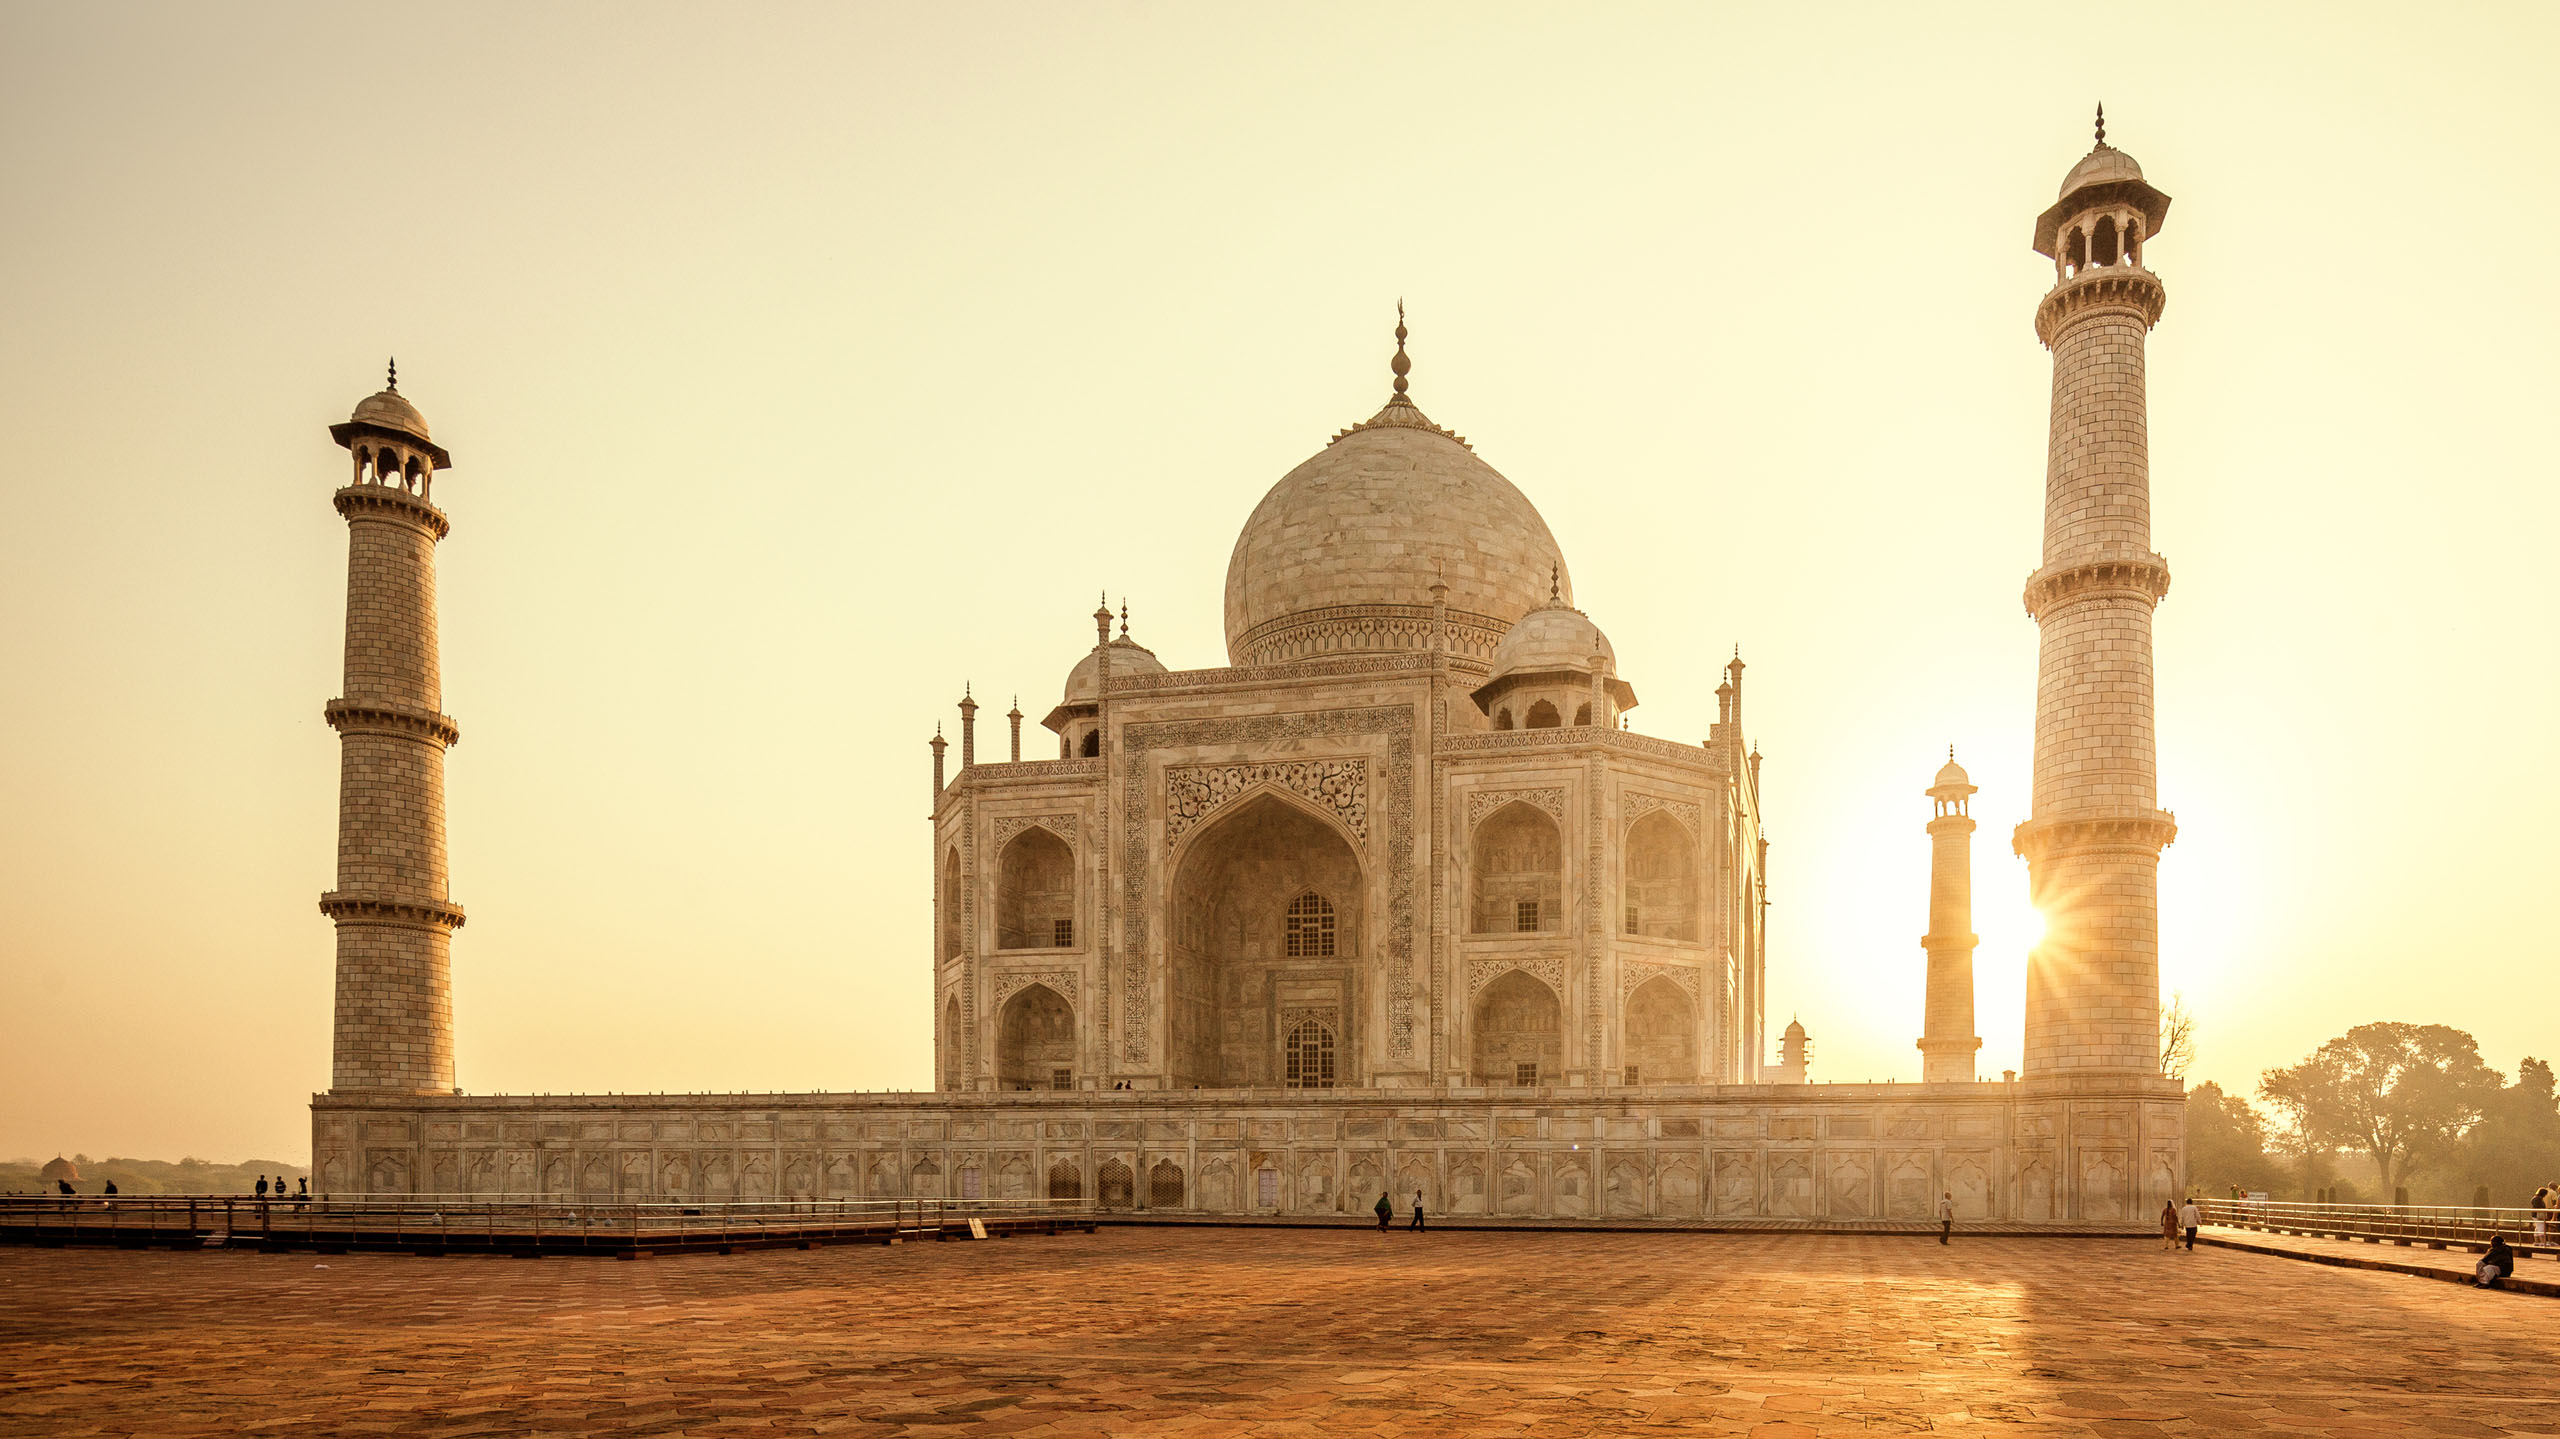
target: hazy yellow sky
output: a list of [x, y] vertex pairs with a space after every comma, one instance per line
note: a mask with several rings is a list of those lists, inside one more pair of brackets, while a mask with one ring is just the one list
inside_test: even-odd
[[454, 456], [441, 566], [455, 898], [459, 1077], [472, 1091], [925, 1088], [929, 1081], [927, 749], [963, 685], [1039, 717], [1087, 643], [1095, 591], [1133, 598], [1134, 634], [1177, 668], [1224, 663], [1219, 592], [1234, 532], [1271, 482], [1385, 397], [1393, 302], [1411, 305], [1415, 396], [1541, 506], [1656, 735], [1700, 739], [1728, 647], [1743, 645], [1772, 835], [1772, 1024], [1802, 1014], [1824, 1079], [1916, 1078], [1930, 777], [1951, 741], [1976, 778], [1983, 1071], [2018, 1056], [2025, 878], [2006, 833], [2025, 814], [2036, 645], [2018, 590], [2037, 559], [2049, 367], [2029, 321], [2049, 277], [2030, 225], [2089, 141], [2090, 104], [2176, 205], [2151, 259], [2171, 297], [2150, 349], [2155, 538], [2177, 577], [2157, 624], [2161, 795], [2182, 826], [2162, 869], [2163, 979], [2201, 1014], [2200, 1077], [2242, 1085], [2353, 1023], [2391, 1017], [2467, 1027], [2499, 1068], [2559, 1048], [2549, 896], [2560, 860], [2553, 399], [2560, 390], [2560, 191], [2551, 157], [2554, 6], [1752, 7], [245, 7], [24, 5], [0, 18], [0, 1152], [300, 1157], [328, 1066], [336, 744], [319, 711], [338, 689], [346, 535], [328, 500], [346, 469], [323, 429], [378, 384], [386, 353]]

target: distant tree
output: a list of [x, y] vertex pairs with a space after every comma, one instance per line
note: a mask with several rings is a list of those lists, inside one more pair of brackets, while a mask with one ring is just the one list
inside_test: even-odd
[[2485, 1101], [2481, 1119], [2464, 1139], [2460, 1165], [2465, 1199], [2472, 1187], [2487, 1187], [2492, 1205], [2521, 1208], [2537, 1187], [2560, 1180], [2560, 1096], [2556, 1096], [2553, 1065], [2527, 1056], [2520, 1065], [2516, 1080]]
[[2413, 1169], [2452, 1158], [2460, 1141], [2501, 1087], [2500, 1076], [2481, 1062], [2474, 1037], [2451, 1027], [2384, 1022], [2362, 1025], [2326, 1043], [2300, 1064], [2263, 1073], [2259, 1093], [2285, 1114], [2299, 1150], [2347, 1149], [2371, 1157], [2385, 1196], [2404, 1183]]
[[2162, 1011], [2160, 1019], [2159, 1071], [2166, 1076], [2183, 1080], [2195, 1057], [2195, 1023], [2193, 1013], [2184, 1005], [2182, 993], [2173, 993], [2170, 1005]]
[[2204, 1081], [2187, 1090], [2186, 1131], [2190, 1186], [2213, 1194], [2235, 1185], [2250, 1191], [2276, 1191], [2284, 1177], [2282, 1168], [2267, 1151], [2266, 1122], [2245, 1097], [2226, 1094], [2216, 1082]]

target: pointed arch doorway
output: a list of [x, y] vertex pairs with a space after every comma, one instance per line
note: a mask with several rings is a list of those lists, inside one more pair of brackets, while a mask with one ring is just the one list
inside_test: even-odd
[[1361, 1066], [1351, 1024], [1361, 1002], [1367, 933], [1364, 870], [1350, 841], [1333, 822], [1275, 790], [1233, 802], [1197, 830], [1177, 855], [1169, 893], [1167, 1043], [1169, 1081], [1174, 1088], [1269, 1086], [1321, 1087], [1358, 1084]]

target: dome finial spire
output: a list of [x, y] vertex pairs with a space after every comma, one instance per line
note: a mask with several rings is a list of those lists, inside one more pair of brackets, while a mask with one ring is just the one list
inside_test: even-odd
[[1394, 332], [1397, 343], [1396, 353], [1391, 361], [1393, 401], [1407, 400], [1408, 382], [1407, 377], [1412, 366], [1405, 347], [1408, 331], [1405, 324], [1405, 311], [1403, 302], [1400, 297], [1397, 304], [1398, 322]]
[[396, 355], [388, 360], [386, 389], [393, 393], [397, 393], [397, 380]]
[[2096, 107], [2095, 135], [2096, 143], [2100, 145], [2105, 145], [2105, 129], [2103, 103], [2099, 102]]
[[1124, 592], [1124, 598], [1120, 613], [1120, 640], [1129, 640], [1129, 605]]
[[1560, 561], [1551, 561], [1551, 576], [1550, 599], [1551, 603], [1560, 602]]

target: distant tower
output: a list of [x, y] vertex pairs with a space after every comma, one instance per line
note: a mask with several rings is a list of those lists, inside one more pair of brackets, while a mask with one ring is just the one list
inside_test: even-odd
[[1780, 1061], [1765, 1077], [1767, 1083], [1800, 1084], [1807, 1082], [1810, 1057], [1810, 1041], [1808, 1033], [1798, 1020], [1792, 1018], [1783, 1033], [1780, 1048]]
[[2171, 200], [2145, 182], [2133, 158], [2105, 144], [2101, 109], [2096, 147], [2065, 176], [2059, 201], [2038, 218], [2034, 249], [2056, 261], [2056, 281], [2036, 312], [2037, 333], [2054, 358], [2042, 566], [2027, 581], [2023, 603], [2042, 631], [2031, 817], [2013, 835], [2048, 931], [2029, 959], [2023, 1065], [2028, 1080], [2074, 1074], [2156, 1074], [2158, 1006], [2157, 869], [2159, 851], [2175, 836], [2174, 820], [2156, 807], [2152, 611], [2170, 585], [2166, 562], [2150, 548], [2144, 342], [2166, 303], [2163, 286], [2144, 264]]
[[327, 703], [323, 714], [342, 739], [337, 885], [319, 903], [338, 928], [332, 1089], [441, 1093], [454, 1089], [449, 942], [465, 913], [450, 901], [444, 811], [444, 757], [459, 731], [442, 709], [435, 594], [435, 547], [450, 530], [446, 516], [430, 502], [433, 479], [451, 463], [418, 410], [396, 391], [396, 369], [386, 389], [364, 400], [330, 435], [353, 455], [352, 479], [333, 499], [348, 524], [350, 543], [342, 696]]
[[1927, 794], [1935, 803], [1935, 813], [1926, 828], [1933, 841], [1929, 930], [1921, 942], [1928, 956], [1924, 1033], [1917, 1043], [1924, 1056], [1923, 1082], [1971, 1083], [1976, 1079], [1975, 1057], [1981, 1043], [1975, 1029], [1974, 953], [1978, 940], [1972, 930], [1970, 854], [1976, 823], [1969, 817], [1969, 797], [1978, 791], [1955, 760], [1951, 746], [1948, 763], [1941, 768]]

